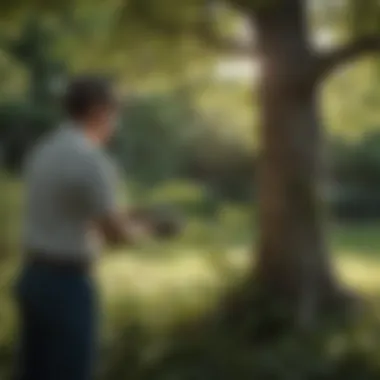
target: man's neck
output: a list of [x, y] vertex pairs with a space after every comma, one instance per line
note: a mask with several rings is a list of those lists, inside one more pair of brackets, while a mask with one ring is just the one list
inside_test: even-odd
[[103, 142], [102, 138], [99, 135], [96, 130], [91, 127], [87, 127], [89, 126], [83, 128], [83, 132], [87, 139], [93, 143], [94, 145], [101, 146]]
[[75, 121], [71, 124], [82, 134], [83, 134], [86, 139], [91, 142], [91, 144], [98, 146], [102, 146], [103, 144], [103, 140], [98, 132], [99, 129], [95, 125], [82, 123], [82, 122]]

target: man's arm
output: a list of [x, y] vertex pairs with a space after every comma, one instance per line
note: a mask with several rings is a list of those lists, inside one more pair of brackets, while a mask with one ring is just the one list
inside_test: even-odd
[[89, 220], [93, 223], [96, 230], [101, 233], [106, 243], [113, 246], [118, 245], [133, 244], [139, 241], [148, 234], [147, 226], [129, 221], [121, 211], [119, 203], [117, 199], [118, 182], [118, 174], [114, 165], [107, 157], [100, 154], [95, 154], [89, 159], [80, 161], [84, 164], [80, 171], [82, 174], [78, 180], [80, 184], [80, 197], [82, 205], [86, 208]]
[[101, 222], [103, 234], [110, 244], [133, 244], [145, 238], [152, 236], [159, 238], [170, 238], [179, 234], [182, 230], [183, 226], [183, 222], [181, 217], [167, 209], [140, 209], [136, 208], [122, 214], [117, 213], [105, 219]]
[[116, 246], [123, 245], [132, 245], [137, 243], [145, 237], [150, 236], [150, 230], [147, 224], [137, 222], [131, 218], [125, 217], [122, 213], [113, 212], [98, 220], [97, 224], [108, 245]]
[[85, 172], [85, 191], [81, 199], [86, 203], [90, 213], [90, 217], [95, 223], [97, 228], [104, 237], [107, 244], [116, 245], [135, 244], [143, 239], [153, 235], [157, 237], [169, 237], [175, 235], [179, 229], [180, 225], [177, 220], [161, 210], [130, 209], [128, 212], [122, 212], [117, 201], [118, 175], [112, 163], [103, 158], [95, 158]]

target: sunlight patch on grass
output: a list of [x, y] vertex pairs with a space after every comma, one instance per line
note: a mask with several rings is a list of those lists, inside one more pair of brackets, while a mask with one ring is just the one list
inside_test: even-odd
[[369, 257], [361, 255], [357, 252], [353, 251], [346, 251], [338, 257], [338, 270], [342, 278], [345, 282], [361, 291], [372, 294], [380, 292], [380, 262], [379, 258], [373, 257]]
[[[117, 317], [121, 320], [137, 320], [145, 326], [154, 330], [166, 328], [185, 321], [191, 321], [213, 309], [225, 290], [236, 285], [237, 281], [243, 279], [250, 268], [250, 258], [249, 249], [231, 248], [225, 252], [218, 252], [212, 254], [206, 250], [184, 248], [176, 254], [167, 250], [163, 253], [158, 251], [148, 255], [137, 252], [123, 252], [105, 257], [99, 268], [99, 276], [101, 287], [104, 293], [104, 298], [111, 310], [117, 310]], [[380, 260], [372, 256], [362, 255], [356, 251], [340, 250], [335, 257], [338, 272], [341, 278], [348, 286], [372, 297], [380, 292]]]
[[144, 325], [154, 329], [165, 328], [182, 321], [191, 320], [203, 315], [214, 308], [224, 290], [234, 285], [239, 279], [244, 277], [245, 268], [248, 268], [249, 256], [240, 249], [231, 249], [226, 254], [211, 255], [206, 252], [195, 251], [190, 249], [183, 249], [180, 254], [175, 256], [171, 254], [164, 255], [158, 254], [153, 257], [140, 256], [136, 253], [120, 254], [106, 257], [99, 269], [99, 277], [104, 298], [110, 308], [117, 311], [119, 318], [132, 319], [138, 320]]

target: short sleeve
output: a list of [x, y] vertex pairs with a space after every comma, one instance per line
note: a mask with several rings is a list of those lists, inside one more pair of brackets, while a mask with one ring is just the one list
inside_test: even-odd
[[100, 218], [116, 211], [117, 207], [117, 199], [118, 177], [116, 167], [109, 158], [101, 155], [96, 155], [93, 159], [88, 162], [83, 173], [83, 189], [82, 198], [91, 217]]

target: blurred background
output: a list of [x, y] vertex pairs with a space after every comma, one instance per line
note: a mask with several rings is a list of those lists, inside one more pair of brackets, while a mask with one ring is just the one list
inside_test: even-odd
[[[266, 329], [260, 307], [250, 299], [240, 308], [229, 304], [229, 315], [244, 317], [236, 323], [221, 317], [226, 307], [225, 297], [240, 287], [250, 275], [258, 251], [261, 223], [257, 217], [260, 204], [258, 166], [263, 148], [262, 131], [263, 109], [261, 84], [268, 80], [261, 56], [255, 52], [257, 36], [253, 14], [264, 20], [274, 14], [274, 29], [294, 31], [305, 46], [322, 54], [328, 54], [363, 36], [380, 34], [380, 7], [377, 1], [331, 0], [223, 1], [169, 0], [70, 0], [64, 1], [1, 1], [0, 15], [0, 377], [5, 379], [11, 368], [17, 325], [12, 300], [12, 282], [17, 268], [23, 192], [22, 165], [24, 156], [40, 137], [57, 126], [61, 119], [58, 100], [71, 76], [84, 73], [101, 73], [114, 79], [123, 102], [123, 112], [117, 134], [109, 147], [124, 179], [119, 198], [128, 205], [172, 207], [186, 217], [186, 228], [180, 236], [168, 242], [149, 241], [137, 248], [105, 253], [99, 265], [98, 274], [104, 309], [104, 324], [102, 330], [102, 359], [99, 367], [99, 379], [208, 380], [249, 379], [379, 379], [380, 325], [375, 311], [380, 289], [380, 80], [379, 61], [371, 54], [361, 56], [351, 64], [342, 66], [313, 89], [320, 101], [319, 118], [325, 141], [320, 160], [328, 162], [322, 190], [329, 217], [324, 225], [333, 263], [341, 282], [371, 304], [351, 323], [324, 326], [305, 335], [288, 328], [265, 339], [258, 332]], [[291, 27], [300, 20], [308, 25], [307, 31]], [[297, 62], [297, 50], [289, 44], [289, 53]], [[361, 50], [375, 53], [379, 43]], [[287, 3], [303, 8], [302, 14]]]

